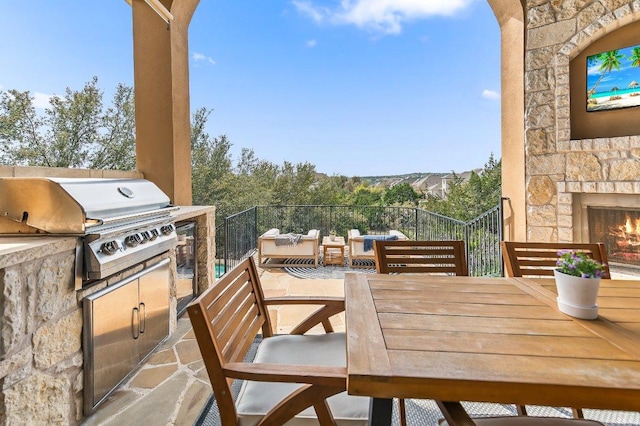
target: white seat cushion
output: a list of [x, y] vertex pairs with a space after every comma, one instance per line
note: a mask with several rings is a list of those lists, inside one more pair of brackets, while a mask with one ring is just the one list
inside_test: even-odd
[[[280, 335], [265, 339], [261, 343], [257, 351], [254, 362], [301, 365], [346, 366], [346, 338], [344, 333], [330, 333], [315, 335]], [[285, 397], [302, 385], [296, 384], [244, 381], [236, 403], [241, 426], [253, 426], [257, 424], [261, 417]], [[370, 398], [365, 397], [351, 396], [344, 392], [328, 399], [329, 406], [338, 425], [367, 425]], [[288, 422], [286, 426], [309, 426], [318, 424], [314, 409], [310, 407]]]

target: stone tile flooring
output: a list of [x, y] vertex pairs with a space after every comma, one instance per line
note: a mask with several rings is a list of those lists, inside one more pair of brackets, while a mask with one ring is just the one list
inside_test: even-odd
[[[119, 426], [136, 424], [143, 425], [193, 425], [207, 401], [212, 391], [186, 312], [178, 321], [176, 332], [160, 346], [132, 376], [128, 381], [123, 384], [90, 416], [83, 421], [83, 425]], [[275, 269], [260, 272], [265, 297], [295, 295], [344, 296], [343, 279], [304, 280], [293, 277], [282, 271]], [[288, 332], [305, 311], [295, 307], [282, 307], [270, 312], [279, 333]], [[344, 331], [344, 320], [342, 316], [334, 326], [337, 331]]]

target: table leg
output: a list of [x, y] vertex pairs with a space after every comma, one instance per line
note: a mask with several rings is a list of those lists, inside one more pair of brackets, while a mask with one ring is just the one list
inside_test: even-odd
[[392, 422], [393, 399], [372, 398], [370, 403], [369, 418], [369, 426], [390, 426]]

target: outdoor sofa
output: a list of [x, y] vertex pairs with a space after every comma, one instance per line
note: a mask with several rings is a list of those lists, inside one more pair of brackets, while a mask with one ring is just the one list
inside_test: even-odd
[[260, 267], [308, 267], [310, 263], [299, 262], [283, 263], [287, 259], [313, 259], [313, 267], [318, 268], [320, 237], [320, 231], [316, 229], [309, 230], [306, 235], [289, 233], [287, 234], [281, 234], [278, 228], [272, 228], [260, 236], [258, 240], [258, 258]]
[[352, 229], [348, 231], [349, 259], [349, 267], [355, 267], [370, 266], [368, 265], [354, 265], [354, 260], [371, 260], [375, 261], [375, 257], [373, 247], [373, 240], [376, 239], [407, 240], [407, 236], [401, 232], [396, 230], [390, 230], [388, 234], [380, 235], [361, 235], [359, 229]]

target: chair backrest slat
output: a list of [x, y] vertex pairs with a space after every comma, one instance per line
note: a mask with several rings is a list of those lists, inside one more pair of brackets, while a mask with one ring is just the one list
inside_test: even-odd
[[455, 275], [468, 275], [467, 265], [464, 248], [464, 242], [460, 240], [444, 241], [398, 241], [376, 240], [374, 246], [377, 272], [386, 274], [391, 273], [443, 273]]
[[238, 424], [237, 413], [230, 386], [233, 381], [225, 376], [224, 367], [227, 362], [239, 362], [244, 359], [256, 336], [261, 331], [265, 337], [272, 336], [272, 329], [254, 261], [250, 257], [226, 273], [211, 287], [204, 292], [186, 308], [209, 376], [220, 411], [222, 424]]
[[562, 250], [571, 250], [581, 252], [599, 262], [604, 264], [603, 278], [610, 278], [610, 271], [608, 265], [606, 250], [604, 244], [600, 243], [559, 243], [525, 242], [501, 241], [503, 258], [507, 275], [511, 277], [544, 276], [553, 276], [553, 271], [557, 265], [558, 252]]

